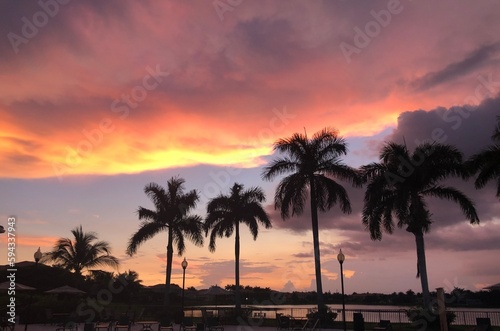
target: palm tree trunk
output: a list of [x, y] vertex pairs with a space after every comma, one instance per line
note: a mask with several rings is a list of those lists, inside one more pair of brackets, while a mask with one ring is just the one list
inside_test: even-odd
[[164, 301], [164, 305], [167, 310], [169, 310], [169, 306], [170, 289], [171, 276], [172, 268], [173, 255], [172, 236], [172, 231], [170, 227], [169, 226], [168, 233], [167, 253], [166, 270], [166, 277], [165, 288]]
[[235, 227], [235, 280], [236, 284], [235, 293], [235, 308], [237, 313], [239, 313], [241, 309], [240, 287], [239, 267], [240, 247], [239, 223], [240, 222], [236, 222]]
[[417, 254], [417, 258], [418, 274], [419, 272], [421, 282], [423, 299], [424, 308], [429, 309], [431, 301], [430, 297], [426, 267], [425, 249], [423, 233], [420, 231], [415, 233], [414, 232], [416, 243]]
[[321, 273], [320, 252], [319, 235], [318, 214], [317, 209], [317, 202], [314, 181], [311, 177], [310, 182], [311, 208], [312, 227], [313, 239], [314, 256], [315, 268], [316, 281], [317, 291], [317, 298], [318, 312], [322, 311], [324, 307], [323, 298], [322, 284]]

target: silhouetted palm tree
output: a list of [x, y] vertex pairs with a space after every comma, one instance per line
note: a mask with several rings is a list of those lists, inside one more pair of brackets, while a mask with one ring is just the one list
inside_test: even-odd
[[382, 240], [382, 228], [389, 233], [393, 233], [394, 223], [393, 217], [397, 217], [397, 227], [404, 228], [415, 236], [417, 255], [417, 277], [420, 276], [425, 308], [430, 306], [430, 298], [425, 258], [424, 233], [429, 232], [432, 221], [425, 198], [434, 197], [450, 200], [459, 204], [466, 218], [472, 223], [478, 223], [479, 221], [473, 202], [461, 192], [453, 187], [440, 185], [440, 182], [452, 176], [466, 176], [462, 160], [462, 154], [454, 147], [448, 145], [424, 143], [416, 147], [412, 155], [404, 144], [388, 143], [383, 148], [380, 154], [380, 163], [372, 163], [362, 167], [364, 177], [368, 184], [365, 194], [362, 220], [373, 240]]
[[135, 271], [129, 270], [125, 272], [118, 274], [115, 279], [114, 287], [119, 293], [127, 298], [129, 304], [129, 308], [133, 301], [134, 295], [139, 292], [142, 287], [141, 281], [139, 278], [139, 274]]
[[109, 266], [114, 268], [118, 267], [119, 263], [118, 259], [111, 255], [110, 245], [105, 241], [97, 241], [97, 234], [94, 232], [84, 232], [81, 225], [70, 231], [74, 235], [74, 239], [66, 238], [60, 238], [57, 242], [52, 251], [44, 254], [40, 262], [51, 262], [61, 267], [74, 272], [81, 277], [83, 269], [89, 270], [96, 267], [103, 266]]
[[344, 164], [340, 157], [347, 154], [347, 145], [343, 138], [339, 137], [337, 131], [326, 127], [313, 135], [312, 139], [308, 139], [307, 135], [296, 133], [289, 138], [281, 139], [274, 143], [274, 150], [287, 155], [273, 161], [265, 168], [262, 176], [266, 180], [271, 180], [280, 175], [291, 173], [280, 181], [275, 194], [275, 208], [280, 210], [283, 219], [302, 214], [307, 197], [309, 192], [311, 213], [315, 267], [318, 310], [324, 309], [321, 273], [318, 216], [318, 210], [323, 211], [328, 210], [338, 203], [343, 213], [351, 213], [351, 207], [347, 192], [334, 178], [348, 181], [355, 185], [360, 185], [359, 175], [356, 170]]
[[500, 115], [497, 118], [497, 126], [492, 137], [494, 144], [488, 147], [479, 153], [472, 156], [467, 163], [467, 166], [470, 170], [472, 174], [478, 173], [475, 182], [475, 187], [478, 189], [483, 188], [489, 181], [496, 180], [497, 190], [496, 196], [500, 198]]
[[139, 218], [142, 222], [138, 231], [131, 236], [127, 249], [127, 253], [131, 256], [136, 253], [139, 246], [159, 233], [163, 231], [167, 231], [167, 241], [166, 283], [164, 305], [169, 306], [170, 285], [173, 256], [173, 244], [177, 246], [178, 255], [181, 256], [185, 249], [185, 237], [191, 240], [196, 246], [203, 246], [202, 223], [202, 218], [197, 215], [189, 215], [190, 210], [195, 207], [199, 197], [195, 189], [184, 194], [184, 179], [173, 177], [168, 181], [166, 190], [156, 183], [151, 183], [145, 186], [144, 191], [149, 198], [153, 201], [155, 210], [151, 210], [140, 206], [137, 212]]
[[234, 231], [235, 237], [235, 279], [236, 283], [235, 292], [235, 305], [238, 312], [241, 308], [239, 273], [240, 241], [240, 223], [246, 224], [249, 228], [254, 240], [256, 240], [258, 233], [258, 223], [261, 223], [266, 229], [271, 228], [271, 223], [267, 214], [263, 208], [261, 203], [265, 201], [265, 196], [261, 188], [257, 187], [253, 187], [247, 190], [243, 190], [243, 185], [236, 183], [232, 187], [229, 195], [220, 195], [210, 200], [207, 206], [207, 214], [204, 225], [206, 236], [210, 230], [210, 236], [209, 251], [214, 252], [216, 248], [216, 238], [225, 236], [230, 237]]

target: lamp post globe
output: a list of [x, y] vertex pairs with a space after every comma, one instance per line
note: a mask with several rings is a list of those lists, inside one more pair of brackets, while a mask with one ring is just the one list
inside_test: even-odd
[[344, 260], [345, 262], [345, 258], [344, 253], [343, 255], [341, 248], [338, 255], [337, 254], [337, 259], [340, 264], [343, 264]]
[[340, 265], [341, 286], [342, 292], [342, 311], [343, 323], [343, 327], [344, 331], [346, 331], [346, 327], [345, 308], [344, 287], [343, 274], [343, 262], [345, 261], [345, 257], [340, 248], [340, 251], [338, 255], [337, 254], [337, 259]]
[[38, 263], [41, 259], [42, 257], [42, 253], [40, 249], [40, 246], [37, 251], [34, 254], [34, 258], [37, 265]]

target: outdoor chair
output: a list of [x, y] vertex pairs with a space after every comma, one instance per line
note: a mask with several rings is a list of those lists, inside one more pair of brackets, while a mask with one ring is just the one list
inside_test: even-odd
[[390, 320], [380, 320], [379, 324], [378, 325], [374, 327], [374, 331], [392, 331], [392, 326]]
[[197, 330], [197, 326], [194, 322], [192, 318], [188, 317], [184, 317], [182, 322], [180, 328], [181, 331], [195, 331]]
[[68, 320], [67, 322], [63, 322], [58, 324], [56, 327], [56, 331], [78, 331], [78, 323], [74, 322], [75, 321]]
[[490, 318], [476, 318], [476, 326], [474, 330], [477, 331], [492, 331], [491, 321]]
[[278, 313], [277, 315], [276, 313], [277, 329], [289, 329], [290, 327], [290, 318], [289, 316], [285, 316], [282, 314]]
[[123, 330], [130, 331], [131, 329], [131, 321], [128, 315], [126, 314], [122, 314], [116, 323], [114, 324], [113, 329], [114, 331], [118, 331]]
[[103, 321], [99, 322], [99, 321], [95, 323], [94, 327], [94, 331], [111, 331], [112, 326], [112, 322], [105, 322]]
[[210, 331], [224, 331], [224, 327], [220, 322], [218, 317], [213, 316], [209, 316], [206, 318], [205, 327], [205, 328], [209, 330]]
[[171, 319], [167, 317], [161, 317], [158, 324], [158, 331], [173, 331], [173, 325]]
[[313, 325], [313, 320], [312, 320], [308, 318], [304, 323], [302, 320], [303, 324], [300, 324], [300, 321], [298, 320], [292, 323], [294, 324], [293, 330], [296, 331], [303, 331], [308, 330], [309, 327]]

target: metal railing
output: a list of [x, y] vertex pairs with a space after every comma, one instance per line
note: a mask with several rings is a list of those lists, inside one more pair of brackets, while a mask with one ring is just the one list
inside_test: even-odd
[[[361, 313], [365, 323], [378, 323], [382, 320], [388, 320], [392, 323], [405, 324], [411, 323], [408, 317], [405, 309], [346, 309], [346, 322], [353, 322], [354, 313]], [[296, 319], [304, 319], [311, 310], [310, 308], [297, 307], [272, 307], [274, 306], [264, 307], [246, 307], [243, 308], [250, 311], [249, 316], [255, 318], [262, 318], [268, 320], [275, 320], [277, 314], [282, 314], [286, 316], [290, 316]], [[492, 326], [500, 326], [500, 308], [498, 311], [486, 310], [467, 310], [448, 308], [447, 311], [455, 313], [456, 317], [452, 325], [463, 325], [472, 326], [476, 325], [476, 318], [489, 318]], [[231, 311], [235, 307], [208, 307], [205, 309], [213, 311], [216, 316], [224, 315], [226, 311]], [[187, 315], [193, 317], [201, 317], [201, 312], [200, 308], [191, 307], [184, 310]], [[342, 310], [337, 308], [331, 309], [338, 314], [336, 320], [342, 322]]]
[[[365, 323], [378, 323], [382, 320], [389, 320], [393, 323], [405, 324], [406, 323], [411, 323], [407, 315], [406, 309], [386, 309], [382, 310], [378, 309], [346, 309], [346, 322], [353, 322], [354, 313], [361, 313]], [[455, 313], [456, 317], [452, 325], [466, 325], [471, 326], [476, 325], [476, 318], [489, 318], [492, 326], [500, 326], [500, 308], [498, 311], [464, 310], [456, 310], [450, 307], [447, 311]], [[268, 319], [274, 319], [278, 313], [290, 316], [294, 318], [305, 318], [306, 316], [311, 310], [307, 308], [279, 308], [271, 310], [263, 309], [255, 309], [253, 313], [254, 316], [264, 316]], [[342, 321], [342, 309], [334, 309], [332, 310], [338, 314], [336, 321]]]

